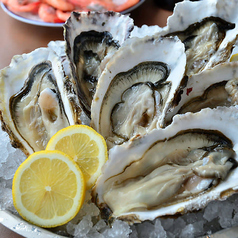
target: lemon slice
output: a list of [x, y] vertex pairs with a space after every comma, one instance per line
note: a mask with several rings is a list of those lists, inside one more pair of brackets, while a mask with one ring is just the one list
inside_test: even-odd
[[19, 167], [14, 175], [12, 188], [13, 202], [16, 209], [24, 219], [38, 226], [45, 227], [54, 227], [65, 224], [73, 218], [77, 214], [83, 203], [85, 194], [85, 183], [83, 175], [75, 161], [67, 155], [57, 151], [39, 151], [41, 152], [36, 152], [28, 157]]
[[90, 127], [85, 125], [72, 125], [61, 130], [56, 133], [50, 140], [47, 145], [46, 150], [58, 150], [64, 152], [76, 161], [85, 176], [86, 184], [87, 189], [91, 188], [95, 183], [98, 177], [101, 173], [102, 166], [103, 166], [107, 159], [107, 148], [106, 143], [103, 137]]
[[230, 59], [230, 62], [237, 61], [238, 61], [238, 53], [234, 54], [233, 54]]

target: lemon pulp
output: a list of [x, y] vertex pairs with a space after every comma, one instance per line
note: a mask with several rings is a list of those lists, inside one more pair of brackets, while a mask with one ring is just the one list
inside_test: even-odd
[[85, 194], [85, 185], [84, 176], [75, 162], [67, 155], [57, 151], [41, 151], [33, 154], [24, 161], [15, 173], [13, 181], [13, 201], [16, 209], [22, 217], [34, 224], [44, 227], [52, 227], [61, 225], [68, 222], [70, 220], [77, 214], [83, 202]]
[[101, 168], [107, 159], [107, 148], [106, 143], [103, 137], [90, 127], [83, 125], [74, 125], [63, 129], [56, 133], [50, 140], [47, 145], [46, 150], [57, 150], [61, 151], [65, 153], [75, 160], [82, 171], [85, 177], [87, 189], [88, 188], [92, 187], [101, 172]]

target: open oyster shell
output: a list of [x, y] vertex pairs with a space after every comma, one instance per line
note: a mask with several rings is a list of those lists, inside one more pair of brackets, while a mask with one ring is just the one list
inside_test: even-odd
[[28, 54], [13, 57], [10, 65], [0, 71], [0, 90], [1, 98], [0, 105], [2, 126], [5, 131], [7, 131], [14, 147], [19, 147], [27, 155], [32, 153], [44, 149], [49, 139], [59, 130], [69, 125], [80, 123], [80, 110], [78, 99], [76, 96], [74, 86], [70, 80], [71, 76], [67, 70], [64, 70], [65, 61], [66, 59], [64, 55], [59, 56], [54, 51], [49, 48], [40, 48]]
[[237, 38], [238, 30], [238, 17], [237, 12], [238, 2], [235, 0], [228, 1], [220, 0], [211, 0], [207, 1], [198, 1], [194, 2], [190, 1], [184, 1], [177, 4], [174, 9], [173, 15], [169, 17], [167, 25], [160, 34], [169, 36], [173, 35], [177, 35], [185, 45], [187, 58], [187, 67], [186, 74], [189, 75], [195, 74], [209, 68], [211, 68], [218, 64], [227, 60], [231, 53], [234, 44]]
[[196, 113], [190, 113], [175, 116], [171, 125], [163, 129], [156, 129], [142, 137], [134, 139], [122, 145], [113, 147], [109, 152], [109, 159], [105, 166], [102, 174], [97, 182], [96, 186], [93, 193], [95, 201], [105, 214], [132, 222], [140, 222], [148, 219], [152, 220], [159, 216], [172, 215], [185, 212], [204, 207], [210, 201], [216, 199], [224, 199], [238, 190], [238, 170], [237, 166], [238, 138], [237, 133], [233, 132], [238, 130], [238, 107], [221, 107], [216, 109], [204, 109], [200, 112]]
[[177, 94], [168, 112], [165, 117], [165, 125], [168, 125], [171, 121], [174, 115], [179, 114], [183, 114], [187, 112], [197, 112], [206, 107], [213, 108], [220, 106], [230, 106], [238, 104], [238, 62], [226, 62], [216, 66], [212, 68], [201, 72], [201, 73], [193, 75], [187, 79], [185, 83], [183, 88]]
[[99, 80], [96, 92], [92, 103], [91, 122], [92, 127], [102, 134], [107, 141], [109, 146], [116, 144], [120, 144], [139, 134], [142, 135], [153, 129], [161, 126], [165, 114], [167, 110], [181, 84], [185, 69], [186, 57], [183, 45], [179, 39], [175, 38], [164, 38], [147, 37], [143, 38], [134, 38], [127, 40], [121, 48], [115, 53], [113, 57], [108, 63]]
[[[238, 187], [237, 153], [238, 147], [238, 136], [234, 131], [238, 130], [238, 108], [232, 105], [237, 104], [237, 63], [220, 63], [227, 60], [237, 37], [237, 17], [233, 9], [238, 5], [235, 1], [225, 2], [217, 0], [193, 2], [185, 1], [178, 4], [166, 28], [148, 27], [137, 28], [128, 40], [134, 22], [127, 16], [112, 12], [100, 13], [73, 13], [64, 26], [65, 41], [50, 43], [48, 48], [40, 48], [29, 54], [14, 57], [10, 65], [0, 72], [0, 105], [2, 126], [8, 133], [15, 147], [20, 147], [27, 155], [44, 148], [50, 137], [60, 129], [69, 125], [80, 123], [80, 104], [87, 115], [92, 117], [91, 126], [104, 136], [110, 146], [109, 158], [93, 191], [94, 200], [107, 217], [116, 217], [132, 222], [139, 222], [147, 219], [152, 220], [159, 216], [172, 215], [204, 207], [210, 200], [223, 199], [237, 191]], [[222, 90], [222, 100], [211, 105], [207, 103], [210, 99], [210, 93], [217, 88]], [[205, 98], [205, 103], [199, 103], [194, 110], [194, 100]]]
[[70, 61], [73, 75], [77, 88], [77, 92], [83, 109], [90, 118], [91, 105], [92, 99], [95, 92], [98, 79], [108, 60], [114, 53], [129, 36], [134, 26], [133, 21], [129, 16], [114, 12], [97, 13], [99, 12], [79, 13], [73, 12], [64, 26], [64, 34], [66, 42], [66, 53]]

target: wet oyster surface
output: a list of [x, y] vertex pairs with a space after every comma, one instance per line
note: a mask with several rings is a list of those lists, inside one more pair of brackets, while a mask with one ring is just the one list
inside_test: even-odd
[[2, 98], [0, 102], [2, 126], [4, 130], [8, 132], [14, 146], [22, 149], [25, 154], [28, 155], [36, 151], [43, 150], [51, 137], [59, 130], [72, 124], [80, 123], [79, 115], [80, 110], [73, 83], [70, 80], [70, 74], [68, 77], [68, 72], [64, 67], [64, 59], [49, 48], [40, 48], [30, 53], [20, 56], [16, 56], [10, 65], [2, 70], [0, 75], [1, 81], [1, 92]]
[[96, 88], [98, 80], [108, 60], [118, 49], [121, 45], [128, 37], [133, 28], [133, 21], [129, 16], [125, 16], [115, 12], [107, 12], [100, 14], [98, 12], [80, 13], [73, 12], [64, 27], [65, 31], [64, 33], [66, 41], [66, 53], [71, 63], [71, 67], [81, 105], [86, 114], [90, 117], [91, 105]]
[[229, 107], [238, 103], [237, 98], [237, 83], [238, 75], [237, 66], [238, 66], [237, 62], [226, 62], [216, 66], [213, 68], [192, 76], [191, 76], [185, 80], [184, 87], [179, 90], [172, 103], [170, 109], [165, 117], [165, 124], [170, 124], [172, 119], [174, 115], [179, 114], [183, 114], [187, 112], [198, 112], [204, 108], [215, 108], [220, 106], [224, 106]]
[[[189, 75], [195, 74], [203, 70], [206, 66], [210, 59], [217, 51], [221, 43], [224, 39], [226, 35], [226, 31], [230, 30], [235, 28], [235, 24], [225, 21], [220, 18], [212, 17], [213, 16], [202, 19], [202, 21], [193, 24], [183, 31], [177, 32], [167, 35], [168, 36], [172, 36], [177, 35], [184, 44], [187, 58], [187, 65], [186, 74]], [[227, 52], [223, 56], [222, 60], [225, 61], [227, 60], [231, 52], [232, 48], [232, 44], [226, 48]]]
[[210, 190], [219, 183], [219, 180], [225, 180], [231, 169], [237, 167], [237, 163], [234, 158], [235, 154], [228, 139], [216, 134], [211, 134], [205, 131], [187, 131], [165, 141], [159, 141], [155, 143], [143, 154], [141, 158], [133, 162], [121, 173], [107, 180], [108, 190], [104, 192], [104, 200], [113, 211], [115, 216], [125, 212], [149, 210], [157, 209], [162, 206], [167, 206], [175, 202], [177, 203], [183, 199], [187, 199], [199, 194]]
[[[92, 105], [91, 123], [92, 127], [102, 134], [107, 141], [109, 148], [115, 144], [121, 144], [138, 135], [143, 135], [156, 128], [160, 127], [163, 123], [164, 116], [169, 108], [174, 97], [181, 84], [181, 81], [184, 75], [186, 57], [183, 44], [176, 38], [159, 38], [147, 37], [145, 38], [135, 38], [130, 40], [130, 44], [125, 44], [116, 52], [114, 56], [108, 63], [99, 81], [98, 86]], [[125, 62], [125, 57], [129, 60]]]
[[81, 82], [80, 85], [82, 89], [84, 96], [88, 101], [87, 104], [91, 105], [92, 100], [95, 93], [97, 82], [99, 77], [101, 73], [100, 65], [102, 61], [108, 53], [116, 51], [119, 47], [119, 43], [113, 40], [112, 35], [108, 32], [102, 32], [90, 31], [88, 32], [83, 32], [75, 38], [74, 45], [74, 63], [77, 69], [76, 73]]
[[184, 1], [176, 5], [173, 14], [168, 19], [167, 26], [158, 34], [163, 35], [176, 35], [184, 42], [186, 49], [187, 61], [186, 74], [190, 76], [191, 75], [196, 74], [204, 70], [212, 68], [217, 65], [228, 60], [231, 54], [233, 48], [236, 43], [238, 30], [237, 24], [238, 20], [236, 11], [237, 7], [237, 2], [233, 0], [228, 3], [227, 1], [211, 0], [213, 1], [200, 1], [196, 2], [188, 1]]
[[131, 223], [153, 220], [157, 217], [175, 215], [202, 208], [215, 199], [224, 199], [237, 191], [238, 185], [238, 139], [237, 135], [238, 127], [237, 87], [238, 83], [238, 62], [227, 62], [237, 40], [238, 32], [237, 1], [206, 0], [197, 2], [183, 1], [177, 5], [165, 28], [151, 27], [144, 27], [131, 33], [134, 26], [133, 21], [129, 16], [111, 12], [101, 13], [92, 12], [84, 13], [72, 13], [64, 27], [65, 41], [14, 58], [10, 66], [0, 71], [0, 105], [2, 125], [9, 135], [14, 146], [19, 147], [28, 155], [35, 151], [44, 149], [48, 140], [56, 131], [69, 125], [81, 123], [80, 118], [85, 117], [84, 125], [89, 121], [90, 125], [105, 138], [108, 146], [109, 159], [93, 189], [93, 200], [101, 210], [101, 215], [109, 219], [119, 218]]
[[[19, 133], [27, 142], [31, 142], [29, 146], [33, 147], [35, 151], [42, 150], [46, 147], [46, 144], [52, 135], [54, 135], [58, 128], [63, 128], [69, 125], [69, 122], [64, 110], [61, 97], [56, 83], [55, 77], [52, 73], [52, 66], [50, 62], [46, 62], [35, 66], [29, 74], [29, 76], [20, 92], [10, 98], [9, 106], [12, 118], [14, 118], [14, 123], [16, 128]], [[52, 124], [58, 124], [55, 129]]]
[[[103, 104], [107, 104], [107, 101], [116, 94], [118, 88], [127, 88], [121, 95], [121, 101], [115, 104], [115, 105], [112, 109], [110, 117], [112, 128], [112, 132], [123, 139], [127, 140], [132, 137], [133, 134], [143, 132], [146, 128], [150, 126], [155, 117], [161, 114], [166, 102], [167, 96], [171, 88], [171, 82], [166, 82], [170, 70], [167, 65], [161, 62], [143, 62], [126, 72], [121, 73], [116, 76], [111, 83], [112, 90], [109, 91], [104, 98]], [[124, 87], [126, 83], [128, 87]], [[135, 107], [131, 108], [132, 104]], [[101, 113], [105, 113], [102, 110]]]
[[234, 105], [231, 101], [229, 95], [229, 94], [226, 89], [226, 84], [228, 83], [223, 81], [223, 82], [215, 84], [206, 89], [202, 95], [192, 99], [188, 102], [182, 106], [178, 112], [178, 114], [183, 114], [187, 112], [197, 112], [204, 108], [215, 108], [218, 106], [229, 106]]
[[[170, 125], [163, 129], [154, 130], [142, 137], [136, 138], [120, 146], [116, 146], [111, 149], [109, 153], [109, 161], [102, 174], [94, 191], [95, 201], [102, 210], [102, 212], [107, 211], [106, 207], [112, 212], [109, 216], [122, 218], [132, 222], [154, 218], [157, 216], [175, 214], [186, 209], [186, 205], [195, 208], [199, 208], [209, 201], [221, 195], [221, 191], [225, 192], [233, 187], [237, 173], [237, 136], [232, 134], [235, 129], [238, 125], [235, 121], [238, 115], [237, 108], [220, 107], [216, 109], [204, 109], [197, 113], [189, 113], [174, 117], [174, 121]], [[228, 124], [229, 120], [233, 122]]]

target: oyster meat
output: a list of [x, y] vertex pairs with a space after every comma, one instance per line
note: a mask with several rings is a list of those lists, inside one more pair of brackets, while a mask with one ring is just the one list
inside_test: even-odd
[[213, 108], [220, 106], [230, 106], [238, 104], [238, 62], [226, 62], [216, 66], [209, 70], [206, 70], [198, 74], [193, 75], [187, 79], [188, 80], [184, 83], [184, 87], [180, 89], [173, 101], [170, 108], [165, 116], [165, 125], [168, 125], [171, 121], [174, 115], [179, 114], [183, 114], [187, 112], [197, 112], [206, 107]]
[[109, 153], [109, 159], [98, 181], [93, 193], [95, 201], [105, 214], [132, 222], [140, 222], [148, 219], [152, 220], [159, 216], [169, 215], [173, 215], [177, 213], [182, 213], [203, 207], [210, 201], [216, 199], [223, 199], [236, 191], [238, 183], [237, 153], [238, 145], [238, 136], [234, 131], [238, 130], [238, 107], [221, 107], [217, 109], [204, 109], [197, 113], [189, 113], [182, 115], [176, 115], [173, 120], [172, 124], [164, 129], [156, 129], [141, 138], [136, 138], [122, 145], [113, 147]]
[[230, 56], [233, 46], [237, 39], [238, 29], [238, 19], [237, 12], [238, 2], [235, 0], [228, 1], [220, 0], [211, 0], [207, 1], [196, 1], [198, 2], [185, 1], [178, 3], [175, 8], [173, 15], [168, 18], [168, 24], [160, 34], [170, 36], [177, 35], [185, 45], [187, 58], [187, 65], [186, 74], [189, 75], [195, 74], [209, 68], [211, 68], [218, 64], [227, 60]]
[[28, 155], [36, 151], [45, 149], [48, 140], [59, 130], [69, 125], [80, 123], [80, 110], [78, 99], [75, 93], [74, 85], [70, 80], [71, 76], [64, 69], [63, 63], [66, 59], [58, 55], [49, 48], [40, 48], [28, 54], [24, 54], [20, 56], [15, 56], [12, 60], [10, 65], [0, 71], [0, 89], [1, 99], [0, 104], [2, 127], [10, 136], [13, 146], [22, 149], [25, 154]]
[[134, 26], [132, 19], [128, 16], [113, 12], [97, 13], [99, 12], [79, 13], [73, 12], [64, 26], [65, 30], [64, 32], [66, 43], [66, 53], [71, 63], [72, 72], [77, 88], [77, 92], [84, 111], [90, 118], [91, 105], [92, 99], [96, 89], [98, 79], [108, 60], [128, 37]]
[[36, 151], [44, 149], [49, 139], [59, 130], [69, 125], [82, 123], [79, 118], [86, 114], [91, 126], [105, 138], [109, 151], [109, 159], [104, 166], [102, 173], [93, 189], [93, 199], [106, 219], [117, 218], [125, 220], [131, 223], [154, 219], [159, 216], [174, 215], [202, 208], [209, 202], [216, 199], [223, 199], [238, 191], [238, 135], [234, 132], [238, 131], [238, 62], [227, 62], [237, 40], [238, 28], [237, 1], [204, 0], [195, 2], [185, 1], [177, 4], [173, 14], [168, 20], [168, 26], [161, 28], [156, 26], [134, 27], [133, 21], [129, 16], [111, 12], [100, 13], [96, 12], [80, 13], [73, 12], [64, 25], [64, 41], [50, 42], [47, 48], [40, 48], [28, 54], [14, 57], [10, 65], [0, 71], [0, 116], [3, 128], [9, 135], [14, 146], [20, 148], [28, 155]]
[[183, 45], [179, 39], [175, 38], [162, 38], [147, 37], [143, 38], [133, 38], [129, 40], [115, 53], [113, 57], [108, 63], [99, 80], [97, 90], [92, 103], [91, 125], [107, 140], [109, 146], [113, 146], [113, 144], [120, 144], [139, 134], [142, 135], [155, 128], [160, 127], [163, 122], [164, 115], [175, 95], [176, 91], [179, 87], [185, 71], [186, 57]]

